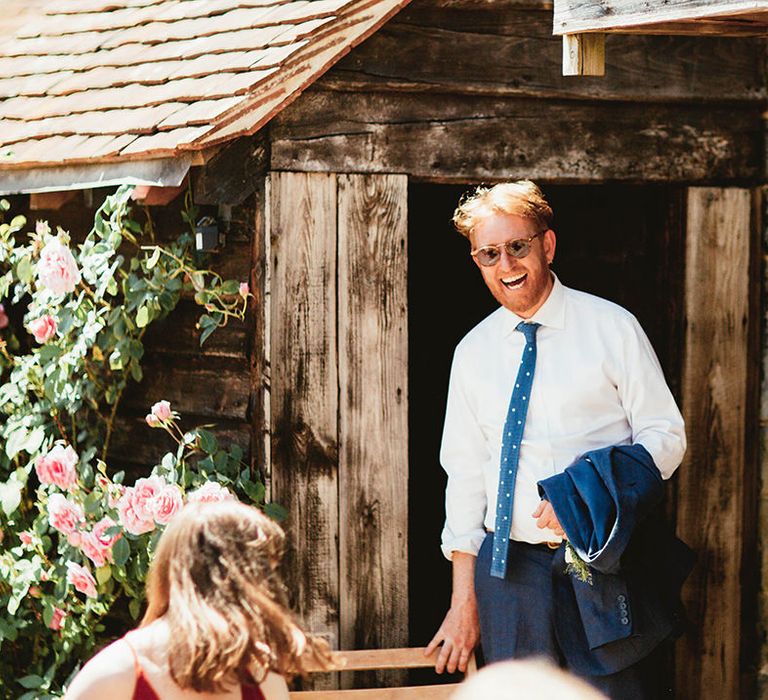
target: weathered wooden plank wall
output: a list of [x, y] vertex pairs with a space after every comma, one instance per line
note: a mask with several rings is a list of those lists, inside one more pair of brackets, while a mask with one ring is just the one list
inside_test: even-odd
[[408, 637], [408, 524], [407, 279], [407, 176], [343, 175], [338, 179], [339, 336], [340, 410], [340, 496], [339, 501], [341, 588], [341, 649], [363, 649], [400, 646]]
[[270, 179], [269, 230], [271, 253], [271, 340], [271, 370], [272, 482], [274, 498], [289, 510], [289, 548], [283, 569], [293, 605], [313, 632], [326, 635], [335, 648], [339, 641], [338, 390], [336, 293], [337, 266], [336, 255], [336, 177], [332, 175], [280, 173]]
[[678, 696], [691, 699], [705, 697], [738, 698], [740, 685], [739, 633], [742, 604], [741, 579], [744, 484], [751, 482], [745, 457], [745, 427], [747, 404], [747, 366], [750, 308], [750, 254], [752, 196], [749, 190], [733, 188], [690, 188], [687, 199], [687, 245], [685, 303], [686, 332], [683, 377], [683, 405], [690, 445], [678, 477], [677, 523], [679, 535], [695, 549], [700, 559], [684, 590], [684, 599], [694, 627], [681, 641], [676, 665]]
[[427, 181], [476, 181], [522, 177], [569, 182], [597, 182], [609, 180], [683, 182], [754, 181], [763, 171], [761, 114], [765, 98], [762, 63], [763, 39], [608, 36], [605, 78], [566, 78], [561, 75], [561, 38], [552, 36], [552, 7], [541, 3], [416, 0], [319, 80], [271, 123], [271, 168], [316, 171], [402, 172]]
[[408, 627], [407, 582], [407, 311], [406, 218], [407, 180], [405, 176], [362, 176], [282, 172], [273, 174], [268, 181], [269, 293], [270, 419], [272, 438], [271, 469], [274, 498], [288, 508], [289, 555], [284, 568], [295, 608], [311, 631], [327, 635], [335, 648], [373, 648], [406, 644]]

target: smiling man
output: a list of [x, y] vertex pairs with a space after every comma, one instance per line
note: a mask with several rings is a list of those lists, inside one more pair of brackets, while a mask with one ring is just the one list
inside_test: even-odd
[[[538, 187], [528, 180], [479, 189], [461, 202], [453, 217], [457, 230], [469, 239], [472, 259], [500, 307], [470, 331], [457, 346], [452, 366], [441, 456], [448, 478], [442, 549], [453, 564], [453, 591], [450, 608], [427, 652], [442, 644], [436, 665], [437, 671], [463, 669], [479, 639], [487, 661], [543, 655], [575, 671], [611, 697], [627, 700], [648, 697], [639, 664], [671, 627], [656, 609], [637, 622], [634, 615], [646, 598], [628, 599], [597, 577], [595, 585], [572, 581], [563, 572], [565, 532], [552, 504], [541, 497], [540, 483], [562, 474], [583, 457], [610, 455], [615, 469], [650, 474], [650, 485], [671, 477], [685, 451], [684, 425], [652, 347], [633, 315], [612, 302], [565, 287], [549, 269], [557, 248], [551, 209]], [[632, 494], [628, 499], [630, 511], [645, 494]], [[624, 522], [634, 521], [632, 511]]]

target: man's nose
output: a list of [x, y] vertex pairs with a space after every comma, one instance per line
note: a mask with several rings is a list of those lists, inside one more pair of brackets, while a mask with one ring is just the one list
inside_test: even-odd
[[507, 251], [502, 248], [500, 250], [500, 259], [499, 263], [500, 269], [505, 270], [511, 270], [514, 264], [514, 257], [510, 255]]

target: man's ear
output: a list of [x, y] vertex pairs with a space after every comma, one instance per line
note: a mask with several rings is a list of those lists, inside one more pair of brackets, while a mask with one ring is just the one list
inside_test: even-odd
[[552, 264], [554, 258], [556, 246], [556, 233], [551, 229], [549, 229], [544, 233], [543, 240], [544, 251], [548, 264]]

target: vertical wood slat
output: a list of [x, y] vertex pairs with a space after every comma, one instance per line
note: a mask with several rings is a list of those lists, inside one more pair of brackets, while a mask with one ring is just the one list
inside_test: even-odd
[[[407, 329], [407, 177], [402, 175], [340, 175], [338, 180], [340, 437], [340, 629], [342, 649], [364, 649], [403, 646], [408, 642], [407, 521], [408, 486]], [[380, 674], [375, 683], [387, 682]]]
[[283, 571], [293, 605], [310, 631], [327, 636], [333, 647], [338, 648], [339, 573], [338, 546], [338, 398], [336, 292], [336, 176], [327, 174], [271, 173], [270, 180], [271, 369], [272, 481], [274, 499], [288, 508], [290, 515], [286, 525], [289, 543]]
[[746, 470], [745, 451], [745, 430], [749, 303], [749, 270], [751, 193], [746, 189], [689, 188], [687, 199], [687, 241], [685, 298], [686, 334], [683, 374], [683, 405], [689, 442], [686, 458], [679, 471], [678, 534], [698, 552], [698, 563], [684, 589], [684, 600], [693, 628], [679, 643], [676, 664], [678, 698], [708, 697], [739, 698], [740, 586], [742, 519]]

